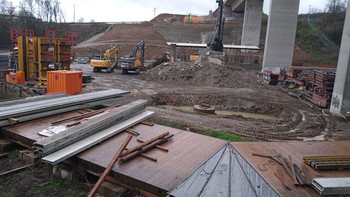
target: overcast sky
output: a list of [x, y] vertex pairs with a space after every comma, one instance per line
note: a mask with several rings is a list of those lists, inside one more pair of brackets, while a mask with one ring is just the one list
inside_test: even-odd
[[[168, 0], [61, 0], [61, 4], [68, 23], [73, 21], [74, 4], [75, 6], [75, 21], [83, 17], [86, 23], [92, 20], [92, 19], [97, 22], [109, 22], [132, 21], [147, 21], [153, 18], [154, 14], [154, 8], [156, 8], [156, 15], [163, 13], [188, 14], [189, 13], [200, 15], [205, 15], [209, 13], [209, 10], [215, 10], [217, 6], [216, 0], [176, 0], [172, 1]], [[300, 0], [300, 6], [299, 13], [308, 13], [309, 9], [309, 5], [323, 10], [327, 1], [328, 0]], [[264, 0], [264, 12], [268, 14], [270, 0]], [[19, 0], [13, 0], [14, 3], [18, 5]]]

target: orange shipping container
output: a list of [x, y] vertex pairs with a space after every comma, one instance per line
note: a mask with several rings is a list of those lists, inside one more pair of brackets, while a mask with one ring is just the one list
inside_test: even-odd
[[65, 92], [70, 95], [73, 95], [78, 93], [82, 91], [82, 77], [83, 73], [78, 71], [71, 71], [64, 70], [60, 71], [51, 71], [47, 72], [47, 93], [56, 93]]
[[18, 84], [18, 80], [16, 74], [16, 73], [11, 72], [11, 73], [6, 75], [6, 82], [9, 83], [14, 84]]
[[19, 84], [25, 84], [25, 73], [22, 71], [17, 71], [16, 74], [17, 79]]

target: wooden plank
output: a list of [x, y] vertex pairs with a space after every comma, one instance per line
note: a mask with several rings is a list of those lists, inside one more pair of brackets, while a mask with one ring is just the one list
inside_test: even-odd
[[129, 118], [130, 117], [135, 115], [140, 112], [144, 109], [147, 102], [146, 100], [139, 100], [122, 106], [110, 111], [109, 113], [103, 116], [96, 118], [84, 123], [52, 136], [35, 143], [34, 144], [34, 149], [45, 156], [51, 153], [67, 146], [97, 132], [116, 124]]
[[8, 118], [8, 121], [12, 123], [16, 123], [20, 120], [13, 118]]
[[42, 158], [42, 162], [47, 162], [51, 164], [56, 164], [89, 148], [95, 145], [100, 143], [105, 140], [119, 133], [132, 126], [137, 124], [142, 121], [151, 117], [154, 113], [155, 112], [144, 111], [146, 112], [144, 112], [133, 117], [109, 128], [89, 136], [79, 141], [64, 148]]
[[96, 192], [97, 190], [100, 186], [107, 176], [111, 171], [113, 167], [121, 155], [124, 150], [131, 140], [132, 139], [132, 135], [129, 135], [120, 148], [110, 163], [101, 176], [90, 192], [88, 196], [88, 197], [92, 197]]
[[4, 172], [0, 174], [0, 177], [8, 174], [22, 170], [32, 166], [34, 166], [34, 164], [30, 164], [30, 165], [23, 166], [15, 169]]
[[4, 154], [0, 154], [0, 159], [5, 158], [9, 157], [8, 156], [8, 153], [2, 153]]

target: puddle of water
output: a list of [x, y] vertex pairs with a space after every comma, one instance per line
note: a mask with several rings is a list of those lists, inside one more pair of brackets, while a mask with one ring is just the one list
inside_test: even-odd
[[[272, 116], [268, 115], [251, 113], [245, 112], [226, 111], [224, 110], [217, 110], [214, 112], [218, 115], [222, 115], [226, 116], [233, 115], [240, 115], [244, 117], [245, 118], [249, 118], [267, 120], [272, 120], [277, 121], [282, 119]], [[181, 112], [196, 113], [198, 112], [194, 111], [193, 107], [187, 106], [176, 106], [164, 105], [160, 105], [156, 107], [160, 107], [158, 108], [174, 109], [179, 111]]]
[[223, 110], [218, 110], [217, 109], [216, 114], [221, 115], [240, 115], [246, 118], [260, 119], [267, 120], [273, 120], [277, 121], [281, 119], [278, 118], [273, 116], [261, 114], [252, 113], [244, 112], [225, 111]]

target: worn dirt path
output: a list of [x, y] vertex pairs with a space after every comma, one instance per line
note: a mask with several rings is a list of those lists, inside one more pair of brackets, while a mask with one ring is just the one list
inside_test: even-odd
[[[178, 86], [171, 84], [159, 82], [151, 82], [142, 80], [141, 76], [133, 74], [122, 75], [120, 70], [117, 70], [113, 73], [92, 73], [92, 67], [88, 64], [79, 64], [73, 63], [72, 68], [77, 70], [81, 70], [86, 74], [92, 75], [94, 79], [91, 83], [86, 84], [83, 92], [91, 92], [115, 88], [131, 91], [127, 98], [126, 102], [141, 98], [150, 100], [151, 102], [149, 109], [156, 112], [156, 117], [167, 119], [168, 121], [177, 123], [204, 130], [217, 130], [252, 138], [272, 140], [350, 140], [350, 125], [344, 119], [331, 116], [327, 117], [323, 115], [321, 109], [310, 106], [288, 95], [289, 90], [274, 86], [269, 86], [261, 83], [261, 79], [256, 75], [260, 72], [258, 68], [253, 68], [233, 70], [240, 73], [240, 84], [235, 88], [221, 88], [201, 86]], [[267, 120], [248, 118], [241, 116], [202, 115], [185, 113], [172, 109], [167, 109], [156, 107], [158, 105], [191, 106], [204, 102], [214, 106], [218, 109], [223, 110], [271, 115], [276, 117], [280, 120]]]

